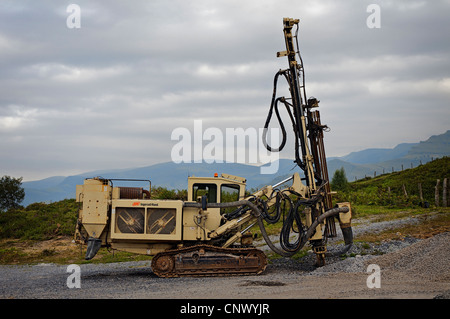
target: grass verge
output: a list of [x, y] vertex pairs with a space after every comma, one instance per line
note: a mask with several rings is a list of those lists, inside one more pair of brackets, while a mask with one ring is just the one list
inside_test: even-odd
[[18, 239], [10, 240], [0, 240], [0, 264], [6, 265], [33, 264], [45, 263], [66, 264], [72, 264], [105, 263], [133, 261], [147, 260], [151, 260], [151, 256], [133, 254], [131, 253], [117, 251], [111, 252], [104, 248], [101, 248], [95, 257], [91, 260], [85, 260], [84, 257], [86, 250], [86, 246], [81, 247], [72, 243], [72, 238], [64, 236], [56, 239], [42, 241], [32, 240], [22, 240]]

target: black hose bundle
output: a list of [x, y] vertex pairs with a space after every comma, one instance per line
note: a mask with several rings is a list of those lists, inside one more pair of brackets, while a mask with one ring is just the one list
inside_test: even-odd
[[[279, 102], [282, 102], [285, 106], [288, 114], [290, 118], [292, 124], [295, 137], [295, 163], [303, 170], [305, 170], [305, 165], [302, 161], [300, 157], [299, 151], [300, 147], [299, 140], [299, 136], [300, 136], [298, 119], [294, 116], [290, 108], [294, 106], [287, 101], [285, 97], [276, 97], [278, 79], [280, 75], [283, 75], [288, 83], [291, 83], [290, 77], [291, 77], [289, 68], [285, 70], [281, 70], [276, 73], [274, 78], [274, 82], [273, 93], [269, 110], [264, 127], [263, 131], [262, 140], [264, 145], [268, 151], [273, 152], [280, 152], [284, 147], [286, 143], [287, 139], [287, 135], [285, 127], [280, 115], [278, 108]], [[282, 140], [278, 148], [274, 148], [267, 143], [267, 133], [273, 114], [274, 109], [279, 124], [282, 132]]]
[[272, 194], [273, 196], [273, 192], [267, 201], [260, 199], [256, 200], [258, 201], [258, 206], [260, 209], [262, 218], [268, 223], [270, 224], [274, 224], [278, 222], [280, 220], [281, 216], [281, 203], [282, 197], [281, 195], [278, 191], [275, 196], [275, 203], [270, 210], [270, 212], [267, 203], [273, 199]]
[[[280, 152], [284, 147], [287, 139], [286, 138], [287, 134], [282, 120], [279, 113], [278, 108], [278, 102], [284, 100], [284, 98], [276, 98], [276, 96], [278, 77], [283, 74], [287, 80], [289, 70], [281, 70], [275, 74], [273, 88], [273, 93], [271, 102], [268, 115], [265, 123], [263, 133], [263, 137], [262, 137], [264, 145], [268, 151], [273, 152]], [[282, 132], [282, 141], [279, 147], [275, 149], [270, 146], [267, 142], [266, 135], [267, 137], [267, 132], [273, 113], [274, 109]], [[287, 109], [290, 114], [290, 111], [287, 107]]]
[[[323, 222], [326, 218], [334, 216], [340, 213], [344, 213], [349, 211], [348, 207], [333, 208], [320, 215], [315, 218], [310, 227], [306, 228], [301, 221], [298, 209], [302, 204], [311, 204], [318, 201], [319, 197], [310, 199], [298, 200], [295, 205], [290, 207], [288, 215], [283, 224], [283, 228], [280, 237], [280, 241], [281, 249], [276, 246], [270, 239], [266, 231], [264, 224], [265, 216], [267, 216], [267, 212], [262, 212], [260, 209], [261, 205], [258, 205], [249, 200], [243, 200], [226, 203], [207, 203], [206, 206], [210, 208], [247, 207], [252, 210], [253, 214], [256, 218], [262, 235], [268, 246], [276, 253], [285, 257], [290, 257], [300, 250], [314, 234], [318, 225]], [[294, 221], [295, 221], [299, 235], [295, 243], [291, 244], [289, 241], [289, 232], [294, 229]], [[185, 202], [184, 207], [191, 207], [202, 208], [202, 204], [194, 202]], [[288, 196], [283, 193], [283, 199], [287, 201]], [[289, 199], [290, 204], [293, 202]]]
[[[280, 234], [280, 244], [282, 248], [286, 251], [291, 252], [296, 252], [303, 247], [304, 233], [305, 232], [303, 223], [302, 223], [300, 214], [299, 210], [301, 206], [298, 200], [294, 206], [291, 200], [290, 203], [290, 208], [286, 218], [283, 224]], [[291, 231], [298, 233], [298, 237], [294, 243], [291, 243], [290, 240]], [[296, 230], [294, 226], [294, 222], [296, 226]]]
[[[301, 237], [300, 241], [296, 250], [288, 251], [278, 248], [270, 239], [265, 229], [264, 223], [262, 218], [258, 218], [258, 224], [260, 228], [263, 237], [269, 247], [276, 253], [282, 256], [286, 257], [290, 257], [300, 250], [304, 246], [311, 236], [313, 236], [315, 232], [318, 225], [323, 222], [326, 218], [330, 217], [335, 216], [340, 213], [344, 213], [349, 211], [348, 207], [342, 207], [338, 208], [334, 208], [328, 211], [316, 218], [309, 228], [305, 231]], [[349, 247], [349, 245], [346, 246]]]
[[[282, 228], [280, 232], [280, 245], [282, 250], [290, 254], [293, 254], [299, 251], [305, 244], [309, 237], [305, 239], [305, 234], [307, 230], [306, 226], [302, 221], [301, 215], [305, 213], [302, 207], [310, 207], [312, 212], [316, 212], [316, 204], [323, 199], [321, 192], [309, 199], [302, 198], [301, 195], [291, 190], [287, 190], [276, 193], [276, 201], [272, 209], [278, 213], [273, 218], [268, 218], [269, 215], [265, 206], [260, 216], [268, 223], [271, 224], [278, 221], [283, 213], [283, 217], [284, 215]], [[298, 235], [293, 243], [291, 243], [290, 238], [292, 233], [297, 233]], [[298, 199], [295, 202], [290, 198], [288, 194], [292, 194], [296, 195]], [[313, 218], [316, 216], [313, 213]]]

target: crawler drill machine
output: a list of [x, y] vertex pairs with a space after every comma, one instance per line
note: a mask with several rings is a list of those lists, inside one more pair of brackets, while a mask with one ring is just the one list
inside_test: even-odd
[[[151, 199], [151, 181], [148, 190], [143, 188], [113, 186], [117, 179], [90, 178], [85, 180], [83, 185], [77, 185], [76, 198], [80, 205], [79, 216], [75, 233], [75, 242], [87, 245], [85, 259], [92, 259], [101, 247], [153, 256], [151, 266], [154, 273], [161, 277], [261, 274], [266, 267], [267, 261], [265, 253], [253, 246], [253, 237], [249, 230], [257, 224], [267, 245], [276, 253], [286, 257], [292, 256], [309, 242], [316, 255], [319, 266], [324, 264], [327, 238], [336, 236], [335, 222], [339, 221], [345, 242], [344, 251], [352, 245], [351, 210], [349, 203], [339, 203], [333, 206], [328, 176], [323, 140], [323, 131], [328, 127], [321, 124], [318, 108], [319, 101], [314, 98], [306, 99], [303, 64], [298, 47], [298, 19], [284, 18], [283, 22], [286, 51], [278, 52], [278, 57], [287, 56], [289, 68], [277, 72], [274, 79], [274, 88], [268, 116], [264, 127], [267, 132], [274, 110], [282, 132], [282, 142], [276, 150], [265, 142], [267, 135], [262, 134], [267, 150], [275, 152], [281, 151], [286, 142], [286, 132], [278, 107], [282, 102], [291, 118], [295, 139], [295, 164], [301, 169], [290, 177], [272, 186], [267, 186], [248, 196], [245, 191], [246, 182], [244, 178], [226, 174], [212, 177], [189, 177], [187, 201]], [[266, 225], [276, 223], [283, 220], [278, 244], [272, 242], [265, 229]], [[277, 97], [277, 83], [280, 76], [285, 77], [290, 89], [290, 97]], [[290, 181], [290, 186], [281, 187]]]

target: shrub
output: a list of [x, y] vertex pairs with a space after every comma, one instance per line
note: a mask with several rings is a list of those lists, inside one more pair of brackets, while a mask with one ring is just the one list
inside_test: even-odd
[[62, 201], [48, 204], [42, 203], [35, 203], [30, 205], [23, 209], [11, 209], [4, 213], [0, 214], [0, 238], [10, 238], [36, 240], [50, 239], [56, 236], [73, 236], [77, 218], [78, 206], [74, 199], [67, 199]]

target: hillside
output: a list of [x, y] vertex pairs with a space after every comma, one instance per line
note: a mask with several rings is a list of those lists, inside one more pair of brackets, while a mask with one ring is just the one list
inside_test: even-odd
[[450, 155], [449, 154], [450, 148], [450, 129], [445, 134], [431, 136], [428, 140], [424, 141], [412, 146], [411, 148], [405, 156], [405, 158], [411, 158], [420, 159], [424, 161], [430, 160], [432, 158], [436, 158]]
[[[449, 178], [450, 183], [450, 157], [443, 158], [434, 160], [428, 163], [411, 169], [407, 169], [403, 171], [386, 174], [372, 178], [370, 177], [349, 183], [349, 187], [346, 191], [340, 192], [340, 199], [347, 200], [353, 203], [358, 204], [395, 205], [419, 205], [421, 201], [419, 197], [419, 183], [421, 184], [423, 200], [429, 202], [432, 206], [435, 202], [435, 185], [438, 178], [440, 181], [439, 195], [442, 199], [442, 183], [444, 178]], [[408, 196], [404, 195], [403, 185], [404, 185]]]
[[371, 164], [393, 160], [407, 156], [408, 152], [415, 146], [419, 143], [402, 143], [391, 149], [387, 148], [372, 148], [364, 150], [357, 152], [353, 152], [345, 156], [339, 158], [340, 160], [356, 164]]
[[386, 166], [386, 163], [390, 163], [396, 166], [395, 163], [402, 162], [406, 165], [409, 162], [427, 162], [434, 158], [438, 158], [450, 155], [450, 129], [448, 131], [442, 134], [432, 136], [426, 140], [418, 143], [403, 143], [398, 145], [393, 148], [371, 148], [351, 153], [341, 157], [332, 157], [328, 159], [330, 160], [338, 159], [353, 164], [377, 164], [377, 166]]
[[345, 156], [328, 158], [328, 166], [330, 178], [335, 170], [344, 167], [349, 181], [354, 181], [369, 176], [377, 176], [382, 174], [396, 172], [424, 164], [434, 159], [446, 156], [450, 156], [450, 129], [443, 134], [432, 136], [427, 140], [416, 143], [402, 143], [391, 149], [368, 149], [351, 153]]

